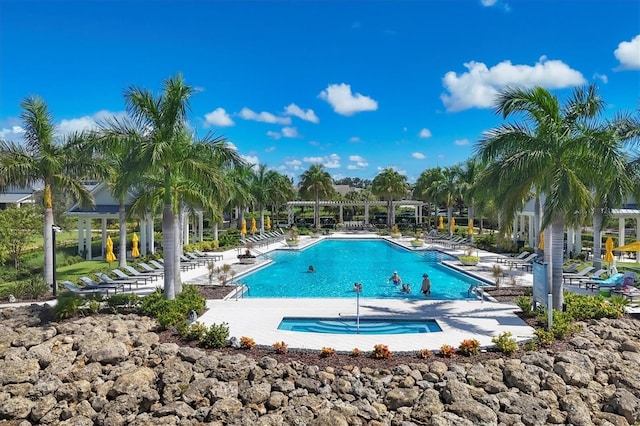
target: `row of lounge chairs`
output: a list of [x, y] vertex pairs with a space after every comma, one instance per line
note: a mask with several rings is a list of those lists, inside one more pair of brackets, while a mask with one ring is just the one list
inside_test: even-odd
[[428, 235], [425, 237], [427, 243], [434, 244], [438, 244], [445, 247], [454, 249], [461, 247], [468, 246], [472, 242], [467, 238], [461, 237], [459, 236], [450, 238], [443, 236], [432, 236]]
[[243, 238], [242, 241], [245, 244], [249, 243], [255, 246], [259, 247], [271, 244], [279, 241], [285, 238], [285, 233], [281, 230], [258, 234], [248, 237]]
[[[66, 290], [83, 295], [85, 294], [96, 293], [108, 296], [120, 292], [124, 292], [126, 287], [129, 291], [133, 291], [133, 286], [145, 285], [158, 280], [164, 276], [164, 272], [163, 259], [151, 260], [147, 263], [143, 262], [139, 262], [136, 269], [129, 265], [123, 266], [124, 271], [120, 269], [113, 269], [110, 271], [113, 277], [101, 272], [95, 274], [97, 280], [86, 276], [78, 278], [82, 285], [80, 286], [68, 280], [60, 283]], [[222, 260], [222, 255], [210, 255], [200, 252], [192, 252], [181, 256], [181, 263], [180, 265], [182, 270], [189, 269], [205, 264], [209, 261], [215, 261]]]

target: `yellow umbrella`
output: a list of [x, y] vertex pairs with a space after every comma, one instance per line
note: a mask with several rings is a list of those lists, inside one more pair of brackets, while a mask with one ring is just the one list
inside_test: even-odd
[[242, 235], [246, 235], [247, 233], [246, 220], [243, 219], [242, 222], [241, 230], [240, 231]]
[[139, 239], [136, 233], [134, 233], [132, 239], [132, 257], [136, 258], [139, 257], [140, 257], [140, 252], [138, 246]]
[[266, 224], [265, 222], [265, 228], [268, 230], [272, 229], [271, 228], [271, 223], [270, 216], [267, 216], [265, 220]]
[[453, 233], [454, 231], [455, 223], [455, 219], [453, 216], [451, 219], [450, 227], [449, 225], [450, 231], [450, 233]]
[[256, 219], [254, 218], [252, 218], [251, 227], [251, 231], [252, 233], [256, 233], [257, 232]]
[[443, 228], [444, 230], [443, 216], [439, 216], [439, 220], [438, 229], [442, 230]]
[[116, 257], [113, 251], [113, 242], [110, 236], [108, 236], [106, 242], [106, 253], [105, 258], [106, 262], [110, 263], [116, 260]]
[[636, 252], [640, 251], [640, 241], [638, 241], [619, 247], [615, 248], [615, 251], [625, 251]]
[[469, 219], [468, 224], [468, 235], [473, 235], [474, 233], [473, 224], [473, 220], [471, 219]]
[[608, 237], [605, 244], [606, 252], [603, 260], [607, 262], [613, 262], [614, 260], [613, 249], [614, 245], [612, 237]]
[[542, 231], [540, 234], [539, 244], [538, 245], [538, 249], [543, 250], [544, 250], [545, 245], [544, 234]]

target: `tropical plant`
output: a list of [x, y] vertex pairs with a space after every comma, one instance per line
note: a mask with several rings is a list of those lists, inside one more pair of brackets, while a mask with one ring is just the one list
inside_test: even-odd
[[[461, 165], [457, 164], [450, 167], [443, 168], [441, 179], [440, 181], [433, 182], [431, 190], [438, 201], [444, 203], [447, 208], [447, 223], [452, 224], [453, 212], [453, 208], [456, 202], [462, 199], [462, 185], [460, 179], [462, 172]], [[453, 227], [450, 224], [449, 228], [449, 234], [453, 236]]]
[[406, 176], [402, 175], [391, 168], [387, 168], [376, 176], [373, 180], [371, 189], [372, 193], [387, 201], [387, 225], [390, 229], [394, 223], [393, 219], [394, 215], [393, 202], [395, 198], [403, 198], [407, 193], [409, 189]]
[[438, 167], [424, 170], [418, 178], [414, 186], [413, 194], [415, 199], [421, 200], [426, 203], [427, 208], [428, 226], [431, 226], [431, 204], [437, 201], [435, 188], [437, 187], [437, 183], [443, 180], [442, 169]]
[[538, 87], [532, 89], [508, 88], [500, 93], [495, 104], [496, 112], [507, 118], [517, 114], [524, 116], [524, 122], [506, 123], [485, 133], [477, 146], [478, 157], [488, 165], [481, 185], [494, 188], [496, 201], [504, 217], [511, 218], [533, 194], [545, 194], [544, 211], [541, 226], [545, 231], [545, 259], [549, 265], [549, 280], [552, 288], [553, 308], [560, 311], [563, 304], [563, 286], [562, 271], [564, 244], [564, 225], [580, 226], [591, 212], [593, 205], [591, 186], [594, 176], [608, 176], [608, 161], [624, 161], [617, 143], [605, 143], [594, 134], [594, 128], [588, 123], [601, 112], [604, 105], [594, 85], [587, 88], [576, 89], [564, 105], [546, 89]]
[[34, 206], [27, 205], [19, 208], [15, 207], [9, 207], [4, 210], [0, 210], [0, 260], [2, 260], [2, 253], [6, 252], [13, 263], [16, 270], [20, 268], [20, 260], [29, 243], [33, 241], [36, 235], [40, 234], [42, 221], [41, 212]]
[[333, 182], [329, 173], [325, 171], [322, 165], [315, 164], [310, 166], [308, 170], [303, 173], [300, 177], [300, 193], [302, 197], [311, 197], [315, 200], [314, 215], [314, 224], [315, 228], [320, 228], [320, 207], [319, 205], [320, 197], [331, 197], [334, 193]]
[[147, 89], [132, 87], [125, 91], [125, 103], [130, 120], [120, 121], [116, 133], [129, 136], [135, 140], [136, 148], [133, 154], [139, 166], [133, 171], [137, 177], [143, 178], [147, 189], [135, 203], [145, 209], [155, 204], [154, 199], [162, 199], [162, 243], [165, 266], [164, 281], [164, 297], [171, 300], [181, 291], [179, 258], [181, 248], [178, 228], [178, 214], [184, 202], [211, 208], [219, 202], [213, 196], [222, 192], [220, 199], [227, 201], [226, 184], [219, 169], [223, 166], [231, 167], [242, 164], [238, 152], [228, 144], [224, 138], [209, 134], [197, 141], [187, 128], [187, 114], [190, 108], [189, 100], [195, 90], [186, 84], [180, 74], [165, 81], [162, 94], [155, 96]]
[[14, 185], [24, 187], [39, 184], [44, 186], [43, 206], [44, 210], [44, 277], [47, 284], [53, 287], [53, 237], [54, 213], [53, 192], [71, 193], [82, 206], [93, 205], [93, 200], [88, 190], [81, 181], [99, 174], [103, 165], [92, 158], [92, 154], [85, 141], [85, 135], [78, 133], [59, 137], [47, 105], [41, 97], [30, 97], [23, 100], [20, 106], [23, 111], [20, 116], [24, 131], [23, 143], [0, 140], [0, 175], [3, 181], [2, 186]]

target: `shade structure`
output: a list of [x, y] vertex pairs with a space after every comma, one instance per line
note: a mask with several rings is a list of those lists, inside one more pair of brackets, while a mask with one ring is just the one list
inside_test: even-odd
[[110, 263], [116, 260], [116, 257], [113, 251], [113, 242], [110, 236], [108, 236], [106, 240], [106, 251], [105, 258], [106, 262]]
[[443, 216], [439, 216], [439, 220], [438, 229], [443, 230], [444, 228]]
[[540, 235], [538, 247], [538, 249], [543, 250], [544, 250], [545, 244], [544, 233], [542, 232], [541, 231]]
[[139, 239], [136, 233], [134, 233], [132, 239], [132, 253], [131, 253], [134, 258], [140, 257], [140, 253], [138, 245]]
[[455, 224], [455, 219], [453, 216], [449, 225], [450, 234], [454, 232]]
[[265, 221], [265, 228], [268, 230], [272, 229], [271, 228], [271, 223], [270, 216], [266, 216]]
[[606, 252], [603, 260], [607, 262], [613, 262], [614, 260], [613, 249], [614, 245], [612, 237], [608, 237], [605, 244]]
[[240, 232], [242, 235], [246, 235], [247, 233], [247, 226], [245, 218], [244, 220], [243, 218]]
[[254, 218], [252, 218], [251, 223], [251, 231], [252, 233], [256, 233], [257, 232], [256, 219]]
[[613, 249], [616, 251], [625, 251], [636, 252], [640, 252], [640, 241], [638, 241]]
[[474, 234], [473, 224], [473, 220], [471, 219], [469, 219], [468, 224], [468, 235], [470, 235], [470, 236]]

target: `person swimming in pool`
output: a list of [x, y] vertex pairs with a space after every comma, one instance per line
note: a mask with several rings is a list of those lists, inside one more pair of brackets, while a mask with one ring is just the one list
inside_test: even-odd
[[402, 284], [402, 280], [397, 271], [394, 271], [392, 276], [388, 279], [388, 281], [392, 281], [394, 285], [397, 285]]

